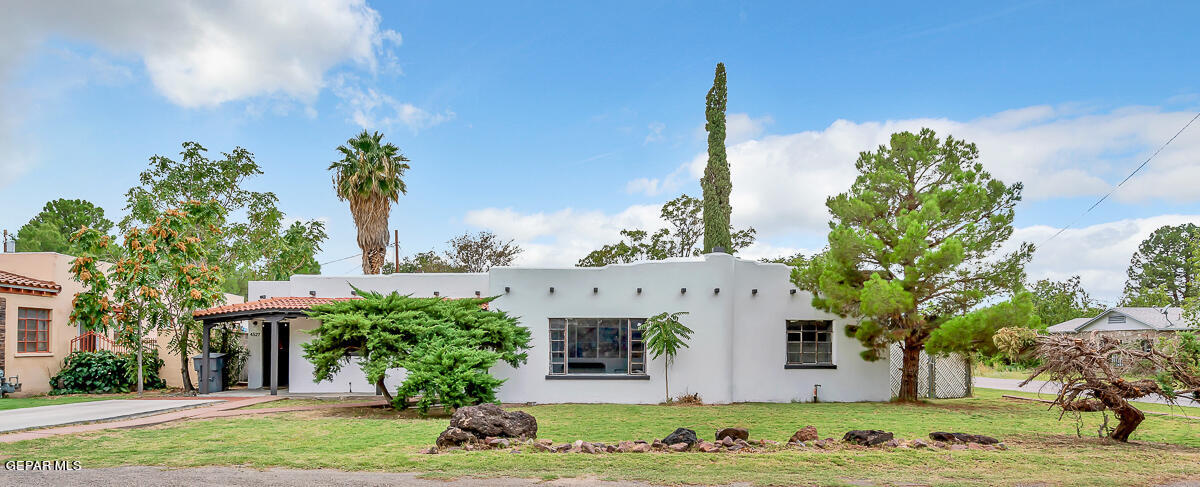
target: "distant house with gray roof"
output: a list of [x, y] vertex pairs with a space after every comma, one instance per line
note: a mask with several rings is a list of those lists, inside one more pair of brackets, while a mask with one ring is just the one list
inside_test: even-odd
[[1179, 331], [1197, 330], [1194, 324], [1184, 319], [1182, 307], [1155, 308], [1151, 307], [1113, 307], [1094, 317], [1074, 319], [1050, 326], [1046, 331], [1060, 334], [1090, 332], [1095, 332], [1112, 336], [1122, 341], [1153, 340], [1165, 334], [1173, 334]]

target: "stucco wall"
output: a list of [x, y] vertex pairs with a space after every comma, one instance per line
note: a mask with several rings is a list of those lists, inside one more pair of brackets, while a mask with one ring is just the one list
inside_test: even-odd
[[[69, 273], [69, 262], [73, 257], [55, 253], [39, 252], [35, 253], [0, 253], [0, 269], [30, 278], [52, 281], [62, 286], [62, 291], [54, 296], [37, 296], [18, 294], [5, 294], [5, 371], [6, 375], [18, 375], [23, 388], [16, 396], [43, 394], [50, 390], [49, 378], [56, 374], [69, 350], [70, 340], [78, 335], [76, 326], [70, 322], [71, 304], [74, 295], [81, 290], [81, 285], [71, 279]], [[17, 354], [17, 324], [18, 310], [23, 307], [50, 309], [49, 349], [47, 353], [29, 353]]]
[[[287, 283], [250, 283], [250, 296], [306, 296], [311, 289], [319, 296], [350, 296], [350, 283], [362, 289], [430, 296], [435, 290], [445, 297], [472, 297], [476, 291], [499, 297], [492, 305], [517, 317], [531, 330], [533, 347], [529, 352], [529, 361], [517, 369], [501, 364], [492, 372], [507, 380], [498, 393], [502, 402], [576, 402], [655, 403], [664, 400], [664, 360], [648, 360], [648, 378], [619, 379], [549, 378], [549, 318], [645, 318], [661, 312], [688, 312], [681, 320], [695, 332], [688, 348], [680, 353], [670, 371], [671, 394], [698, 393], [706, 403], [812, 400], [813, 384], [821, 384], [820, 397], [823, 401], [888, 400], [888, 360], [869, 363], [860, 359], [861, 346], [843, 333], [848, 322], [811, 308], [811, 295], [792, 291], [788, 266], [741, 260], [725, 254], [710, 254], [698, 259], [682, 259], [592, 268], [496, 268], [487, 274], [407, 274], [345, 277], [297, 276]], [[792, 319], [829, 319], [834, 321], [834, 369], [786, 369], [786, 321]], [[312, 338], [301, 331], [317, 326], [309, 320], [297, 320], [291, 331], [290, 391], [297, 392], [359, 391], [360, 384], [372, 391], [355, 364], [350, 364], [331, 382], [312, 384], [311, 367], [302, 357], [300, 344]], [[260, 359], [250, 359], [250, 387], [261, 386]], [[260, 356], [259, 344], [251, 337], [251, 355]], [[396, 373], [390, 384], [401, 380]]]

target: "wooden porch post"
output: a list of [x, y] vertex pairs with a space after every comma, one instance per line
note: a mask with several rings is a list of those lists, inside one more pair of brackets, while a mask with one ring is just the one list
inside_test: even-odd
[[270, 324], [271, 328], [270, 372], [270, 395], [278, 395], [278, 365], [279, 331], [279, 317], [271, 318]]
[[200, 384], [199, 393], [206, 394], [210, 393], [209, 386], [210, 364], [210, 337], [212, 324], [208, 322], [202, 322], [202, 352], [200, 374]]

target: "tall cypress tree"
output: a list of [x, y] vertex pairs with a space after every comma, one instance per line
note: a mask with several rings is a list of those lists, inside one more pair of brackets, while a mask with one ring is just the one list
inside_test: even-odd
[[730, 216], [731, 212], [730, 197], [731, 188], [730, 173], [726, 155], [725, 141], [726, 135], [726, 119], [725, 115], [727, 102], [726, 75], [723, 63], [717, 63], [713, 85], [706, 97], [706, 130], [708, 134], [708, 160], [704, 175], [701, 181], [703, 200], [704, 240], [703, 252], [707, 253], [712, 252], [715, 247], [722, 247], [725, 252], [733, 252], [730, 230]]

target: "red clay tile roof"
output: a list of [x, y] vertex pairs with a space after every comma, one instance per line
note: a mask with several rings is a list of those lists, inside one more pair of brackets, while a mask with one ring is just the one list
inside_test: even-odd
[[193, 317], [199, 317], [265, 310], [300, 311], [307, 310], [316, 305], [336, 301], [360, 298], [302, 297], [274, 297], [243, 303], [231, 304], [197, 311], [193, 312]]
[[0, 287], [7, 287], [30, 288], [55, 294], [61, 291], [62, 287], [54, 282], [35, 279], [0, 270]]

